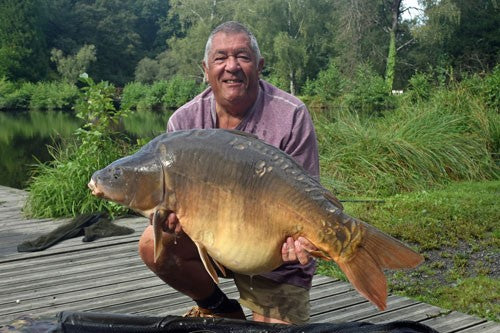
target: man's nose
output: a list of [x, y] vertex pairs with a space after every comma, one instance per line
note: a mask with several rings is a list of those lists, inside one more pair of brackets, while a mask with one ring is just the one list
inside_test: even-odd
[[239, 70], [241, 68], [239, 63], [237, 57], [233, 56], [229, 56], [227, 59], [226, 64], [226, 70], [230, 72], [234, 72]]

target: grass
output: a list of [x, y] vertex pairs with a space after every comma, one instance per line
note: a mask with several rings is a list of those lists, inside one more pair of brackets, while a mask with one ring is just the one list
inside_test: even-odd
[[[500, 321], [500, 306], [498, 302], [500, 295], [499, 265], [500, 227], [498, 222], [500, 181], [496, 181], [452, 183], [444, 188], [431, 191], [419, 191], [391, 196], [384, 198], [384, 203], [345, 203], [345, 211], [406, 242], [423, 254], [426, 259], [422, 265], [413, 270], [392, 272], [388, 274], [389, 287], [392, 292], [410, 297], [448, 309], [456, 310], [496, 321]], [[343, 274], [334, 264], [321, 262], [319, 268], [320, 274], [343, 278]]]

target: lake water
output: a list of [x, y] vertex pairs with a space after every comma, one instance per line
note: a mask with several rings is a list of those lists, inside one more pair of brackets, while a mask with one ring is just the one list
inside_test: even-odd
[[[0, 185], [24, 189], [30, 176], [33, 165], [37, 163], [50, 161], [52, 157], [49, 152], [50, 148], [61, 144], [64, 138], [71, 137], [81, 123], [71, 112], [50, 112], [31, 111], [27, 112], [0, 112]], [[136, 138], [151, 138], [165, 131], [167, 120], [171, 113], [160, 114], [152, 112], [138, 112], [131, 115], [124, 120], [124, 127], [129, 136]]]

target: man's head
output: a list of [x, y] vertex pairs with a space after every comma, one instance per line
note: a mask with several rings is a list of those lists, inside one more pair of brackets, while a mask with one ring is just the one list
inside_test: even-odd
[[218, 105], [226, 109], [239, 113], [245, 112], [254, 102], [257, 97], [259, 75], [262, 69], [264, 62], [254, 35], [245, 27], [237, 22], [230, 21], [222, 24], [213, 30], [207, 42], [205, 52], [203, 63], [205, 74], [213, 90]]

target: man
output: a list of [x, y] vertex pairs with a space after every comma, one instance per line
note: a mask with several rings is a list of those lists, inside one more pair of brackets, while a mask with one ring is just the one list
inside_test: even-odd
[[[312, 175], [318, 177], [319, 173], [317, 143], [312, 121], [304, 104], [298, 99], [258, 78], [264, 64], [256, 39], [244, 26], [236, 22], [225, 22], [212, 32], [207, 42], [203, 65], [210, 87], [174, 113], [168, 122], [167, 131], [172, 131], [199, 128], [215, 128], [234, 129], [252, 133], [264, 141], [281, 149], [290, 155]], [[240, 303], [253, 310], [253, 319], [257, 321], [280, 323], [305, 323], [309, 318], [309, 291], [315, 267], [314, 261], [309, 259], [308, 250], [314, 249], [313, 245], [303, 237], [295, 241], [290, 237], [284, 241], [282, 251], [283, 265], [274, 271], [260, 276], [251, 277], [231, 272], [240, 295]], [[246, 319], [237, 300], [229, 299], [214, 283], [203, 266], [194, 243], [183, 232], [176, 215], [172, 212], [165, 222], [162, 242], [165, 250], [157, 262], [153, 262], [153, 234], [151, 225], [146, 229], [139, 242], [139, 252], [145, 264], [170, 286], [192, 298], [197, 304], [186, 316], [219, 317]]]

